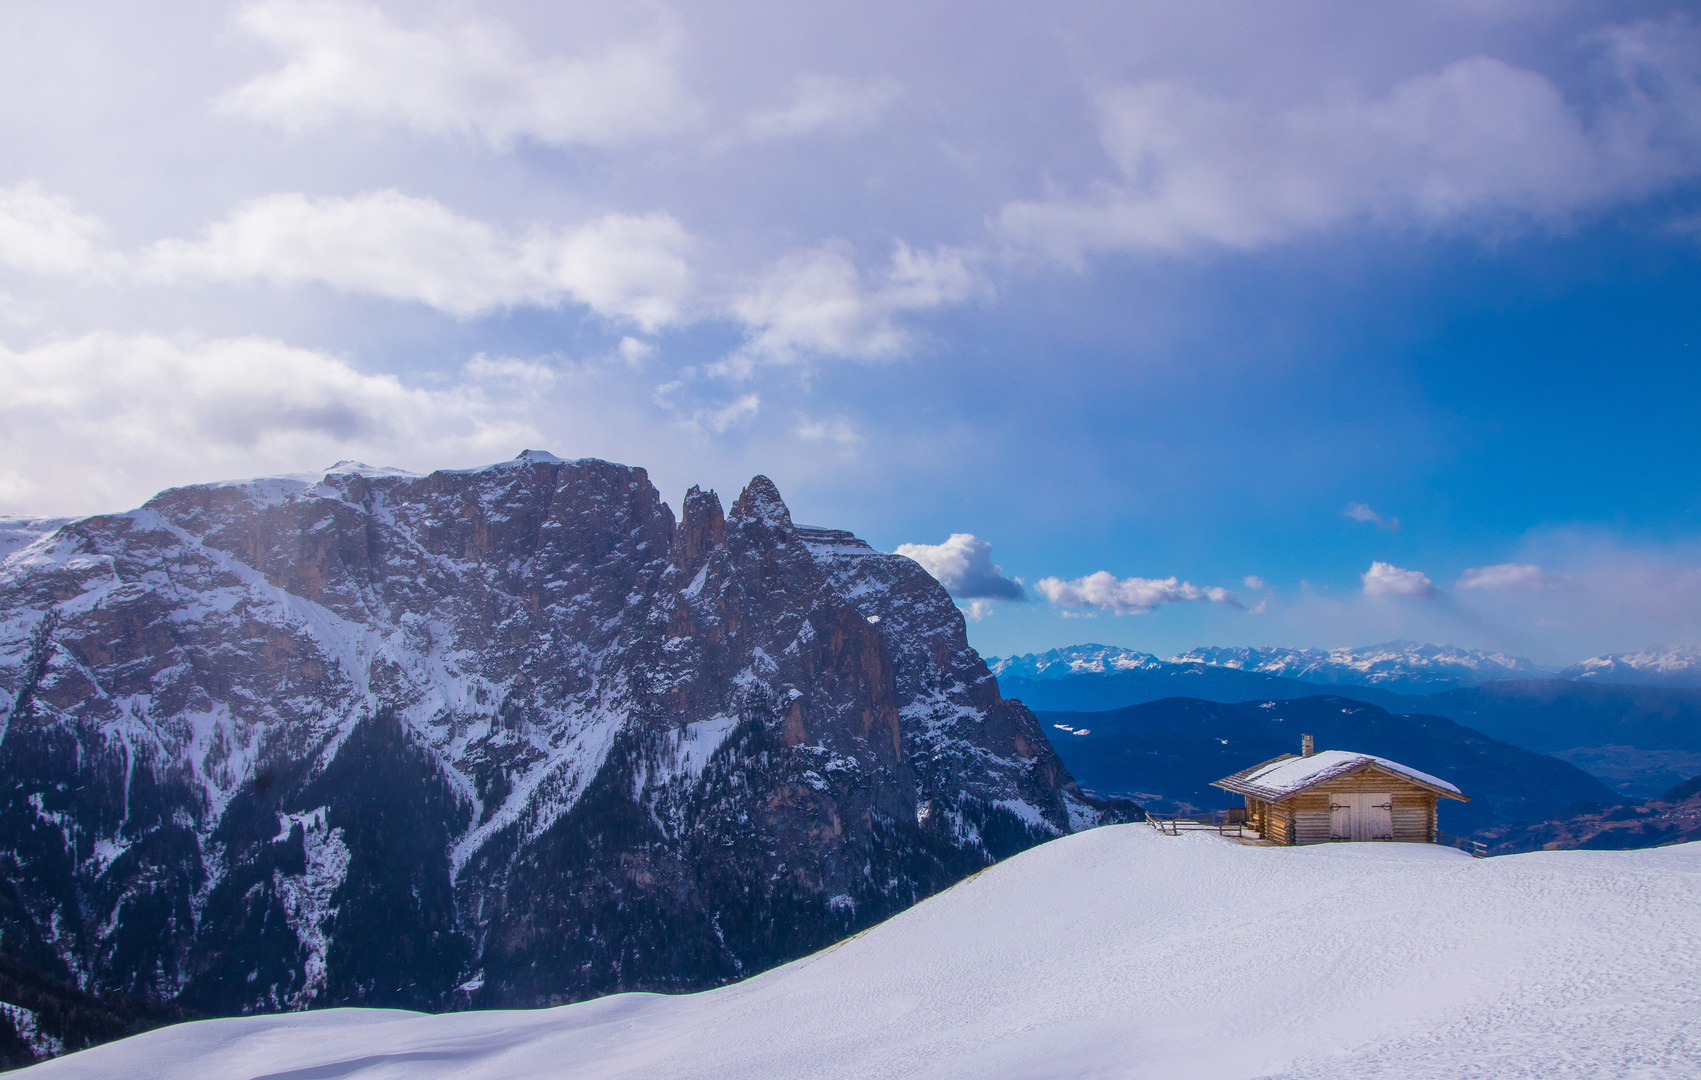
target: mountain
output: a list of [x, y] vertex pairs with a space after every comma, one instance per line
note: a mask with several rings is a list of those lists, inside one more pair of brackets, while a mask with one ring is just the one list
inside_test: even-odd
[[1701, 1071], [1694, 1016], [1701, 993], [1701, 933], [1694, 918], [1701, 845], [1635, 852], [1550, 852], [1480, 860], [1432, 845], [1348, 844], [1272, 850], [1196, 833], [1170, 838], [1140, 824], [1074, 835], [1020, 854], [835, 948], [736, 985], [694, 995], [622, 995], [552, 1010], [438, 1015], [342, 1009], [181, 1025], [56, 1061], [42, 1073], [66, 1080], [226, 1080], [399, 1077], [415, 1080], [525, 1080], [545, 1076], [672, 1080], [900, 1077], [1280, 1078], [1287, 1080], [1696, 1077]]
[[1467, 804], [1444, 800], [1439, 810], [1442, 830], [1463, 835], [1494, 827], [1544, 819], [1579, 801], [1614, 803], [1622, 801], [1598, 780], [1573, 765], [1484, 735], [1440, 716], [1394, 714], [1369, 703], [1337, 697], [1227, 704], [1188, 699], [1170, 699], [1107, 712], [1038, 714], [1059, 736], [1053, 743], [1074, 777], [1089, 791], [1133, 799], [1156, 813], [1241, 806], [1244, 800], [1209, 784], [1234, 772], [1285, 753], [1299, 753], [1302, 734], [1314, 734], [1318, 749], [1342, 749], [1384, 756], [1449, 781], [1472, 799]]
[[1173, 697], [1189, 697], [1226, 702], [1313, 697], [1336, 690], [1356, 698], [1393, 708], [1424, 699], [1371, 687], [1331, 688], [1299, 680], [1200, 663], [1179, 664], [1164, 662], [1152, 667], [1099, 674], [1089, 673], [1034, 679], [1008, 674], [998, 676], [1001, 691], [1005, 697], [1020, 700], [1032, 709], [1054, 711], [1092, 711], [1113, 709]]
[[1098, 821], [1027, 708], [1002, 700], [947, 593], [912, 560], [876, 552], [847, 532], [795, 525], [772, 482], [757, 476], [725, 514], [715, 493], [691, 489], [678, 522], [641, 469], [529, 451], [499, 466], [418, 476], [346, 463], [321, 478], [277, 478], [167, 490], [136, 511], [62, 523], [0, 562], [0, 951], [82, 988], [221, 1014], [351, 1004], [415, 1007], [539, 1005], [624, 989], [681, 990], [718, 984], [803, 954], [876, 922], [1006, 855]]
[[165, 1025], [196, 1019], [195, 1015], [175, 1006], [109, 996], [94, 996], [71, 983], [35, 971], [12, 956], [0, 954], [0, 1070], [18, 1068]]
[[1074, 675], [1128, 672], [1163, 668], [1165, 663], [1152, 654], [1097, 644], [1087, 644], [1050, 650], [1044, 653], [988, 659], [989, 670], [1000, 679], [1017, 678], [1028, 680], [1055, 680]]
[[1635, 805], [1577, 804], [1558, 817], [1543, 822], [1491, 831], [1484, 836], [1492, 841], [1491, 851], [1498, 854], [1537, 850], [1622, 850], [1653, 847], [1701, 840], [1701, 776], [1697, 776], [1653, 799]]
[[68, 523], [70, 519], [56, 518], [33, 518], [0, 516], [0, 560], [4, 559], [20, 549], [33, 543]]
[[1002, 680], [1013, 677], [1034, 681], [1134, 671], [1225, 669], [1328, 686], [1366, 686], [1399, 693], [1424, 693], [1505, 678], [1535, 678], [1553, 674], [1553, 670], [1502, 653], [1404, 641], [1393, 641], [1371, 646], [1328, 649], [1200, 647], [1163, 660], [1149, 653], [1095, 644], [1066, 647], [1044, 653], [989, 659], [989, 667]]
[[1561, 678], [1592, 682], [1684, 687], [1701, 687], [1701, 646], [1651, 648], [1635, 653], [1613, 654], [1586, 659], [1559, 672]]
[[1173, 663], [1197, 662], [1284, 677], [1323, 685], [1368, 686], [1405, 693], [1419, 693], [1507, 678], [1530, 678], [1552, 673], [1527, 660], [1500, 653], [1399, 640], [1371, 646], [1323, 650], [1313, 649], [1221, 647], [1198, 648], [1169, 659]]
[[1492, 736], [1565, 759], [1601, 777], [1623, 795], [1635, 798], [1652, 796], [1701, 771], [1701, 688], [1620, 685], [1556, 679], [1552, 680], [1511, 680], [1437, 694], [1420, 700], [1422, 709], [1452, 718]]
[[[1624, 798], [1649, 798], [1701, 771], [1701, 688], [1607, 683], [1589, 679], [1500, 679], [1425, 695], [1398, 694], [1373, 686], [1335, 687], [1335, 693], [1400, 713], [1420, 713], [1446, 717], [1500, 740], [1563, 759], [1598, 777]], [[1039, 711], [1104, 711], [1176, 696], [1222, 702], [1315, 697], [1330, 690], [1318, 684], [1199, 662], [1184, 664], [1164, 661], [1135, 670], [1060, 675], [1036, 680], [1008, 674], [999, 677], [1001, 692]]]

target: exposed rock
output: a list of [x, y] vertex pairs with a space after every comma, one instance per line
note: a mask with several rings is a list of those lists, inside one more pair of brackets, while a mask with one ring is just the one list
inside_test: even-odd
[[913, 561], [875, 551], [848, 533], [795, 526], [774, 484], [757, 476], [724, 516], [716, 494], [691, 489], [679, 526], [642, 469], [533, 452], [491, 468], [413, 476], [346, 463], [320, 480], [274, 479], [167, 490], [138, 511], [65, 523], [0, 563], [0, 950], [86, 988], [225, 1013], [339, 1004], [529, 1006], [627, 988], [700, 988], [787, 960], [870, 924], [1008, 854], [1097, 820], [1026, 707], [1002, 700], [946, 592]]

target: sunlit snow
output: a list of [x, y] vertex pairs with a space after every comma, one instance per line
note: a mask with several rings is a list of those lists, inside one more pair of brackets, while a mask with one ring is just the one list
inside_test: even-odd
[[1448, 848], [1384, 843], [1264, 849], [1201, 833], [1170, 838], [1135, 824], [1073, 835], [1021, 854], [845, 943], [728, 988], [679, 997], [630, 993], [551, 1010], [423, 1015], [389, 1011], [337, 1010], [204, 1022], [167, 1029], [40, 1065], [29, 1076], [122, 1080], [225, 1080], [281, 1076], [490, 1080], [529, 1078], [999, 1077], [1266, 1078], [1575, 1078], [1701, 1075], [1701, 922], [1693, 918], [1701, 871], [1701, 844], [1632, 852], [1543, 852], [1477, 861]]

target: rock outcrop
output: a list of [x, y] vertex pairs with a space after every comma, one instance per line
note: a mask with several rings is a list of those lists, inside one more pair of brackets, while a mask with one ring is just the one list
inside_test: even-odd
[[7, 556], [0, 575], [0, 951], [86, 988], [219, 1014], [351, 1003], [426, 1008], [543, 1004], [624, 989], [709, 986], [795, 957], [877, 921], [1007, 854], [1098, 821], [1026, 707], [1002, 700], [946, 592], [910, 559], [878, 552], [846, 532], [795, 526], [773, 483], [757, 476], [725, 514], [715, 493], [691, 490], [677, 522], [641, 469], [530, 452], [500, 466], [415, 476], [345, 464], [328, 474], [167, 490], [138, 511], [67, 522]]

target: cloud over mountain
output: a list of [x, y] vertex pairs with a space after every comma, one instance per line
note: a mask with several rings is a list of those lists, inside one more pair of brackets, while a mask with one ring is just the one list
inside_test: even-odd
[[439, 202], [388, 189], [345, 198], [310, 198], [293, 192], [252, 199], [207, 228], [200, 241], [165, 240], [155, 245], [145, 259], [144, 274], [158, 281], [260, 279], [278, 284], [322, 283], [341, 290], [421, 303], [464, 318], [518, 305], [556, 306], [567, 301], [582, 303], [598, 314], [652, 329], [673, 321], [691, 288], [688, 233], [671, 215], [659, 212], [638, 216], [611, 213], [563, 230], [536, 229], [515, 238], [486, 223], [459, 216]]
[[103, 333], [56, 341], [17, 351], [0, 346], [0, 479], [0, 508], [43, 507], [62, 514], [109, 510], [141, 482], [163, 487], [188, 479], [287, 471], [353, 456], [376, 462], [408, 461], [429, 448], [455, 462], [490, 458], [538, 440], [526, 400], [548, 374], [535, 366], [476, 360], [463, 382], [430, 389], [408, 385], [390, 374], [365, 374], [334, 355], [257, 337], [213, 339]]
[[919, 563], [957, 599], [970, 600], [1022, 601], [1027, 599], [1021, 580], [1006, 576], [1001, 568], [991, 562], [992, 544], [967, 533], [953, 533], [943, 544], [933, 545], [905, 543], [898, 546], [894, 551]]
[[551, 145], [610, 145], [671, 134], [692, 121], [698, 108], [682, 84], [677, 65], [677, 40], [670, 34], [610, 43], [590, 54], [573, 57], [534, 55], [511, 26], [479, 18], [409, 27], [391, 19], [375, 6], [326, 0], [271, 0], [248, 7], [237, 19], [244, 32], [282, 53], [284, 66], [247, 81], [220, 99], [224, 111], [299, 132], [343, 119], [395, 125], [428, 136], [473, 136], [501, 149], [523, 139]]
[[1489, 566], [1470, 568], [1464, 571], [1456, 585], [1462, 589], [1541, 589], [1558, 587], [1565, 584], [1565, 579], [1549, 572], [1537, 565], [1529, 564], [1506, 563]]
[[1385, 518], [1372, 509], [1368, 504], [1361, 502], [1356, 502], [1349, 505], [1343, 513], [1347, 517], [1356, 521], [1368, 523], [1387, 529], [1392, 532], [1398, 532], [1400, 527], [1399, 518]]
[[1493, 56], [1472, 56], [1405, 79], [1378, 96], [1341, 85], [1298, 103], [1209, 92], [1174, 78], [1108, 85], [1097, 97], [1101, 142], [1122, 176], [1087, 195], [1011, 201], [996, 221], [1005, 237], [1070, 262], [1094, 251], [1261, 247], [1356, 218], [1395, 228], [1444, 226], [1476, 218], [1508, 217], [1559, 223], [1576, 210], [1659, 189], [1701, 169], [1701, 65], [1694, 61], [1701, 36], [1688, 18], [1628, 25], [1596, 36], [1610, 105], [1587, 113], [1573, 109], [1554, 80]]
[[1049, 577], [1037, 581], [1034, 588], [1053, 603], [1066, 608], [1103, 610], [1119, 615], [1148, 613], [1161, 605], [1203, 601], [1235, 607], [1242, 606], [1232, 593], [1222, 587], [1198, 587], [1174, 577], [1163, 579], [1130, 578], [1119, 579], [1107, 571], [1098, 572], [1071, 580]]
[[1437, 594], [1431, 579], [1419, 571], [1403, 569], [1386, 562], [1373, 561], [1370, 569], [1361, 575], [1363, 593], [1368, 596], [1394, 596], [1425, 597]]

